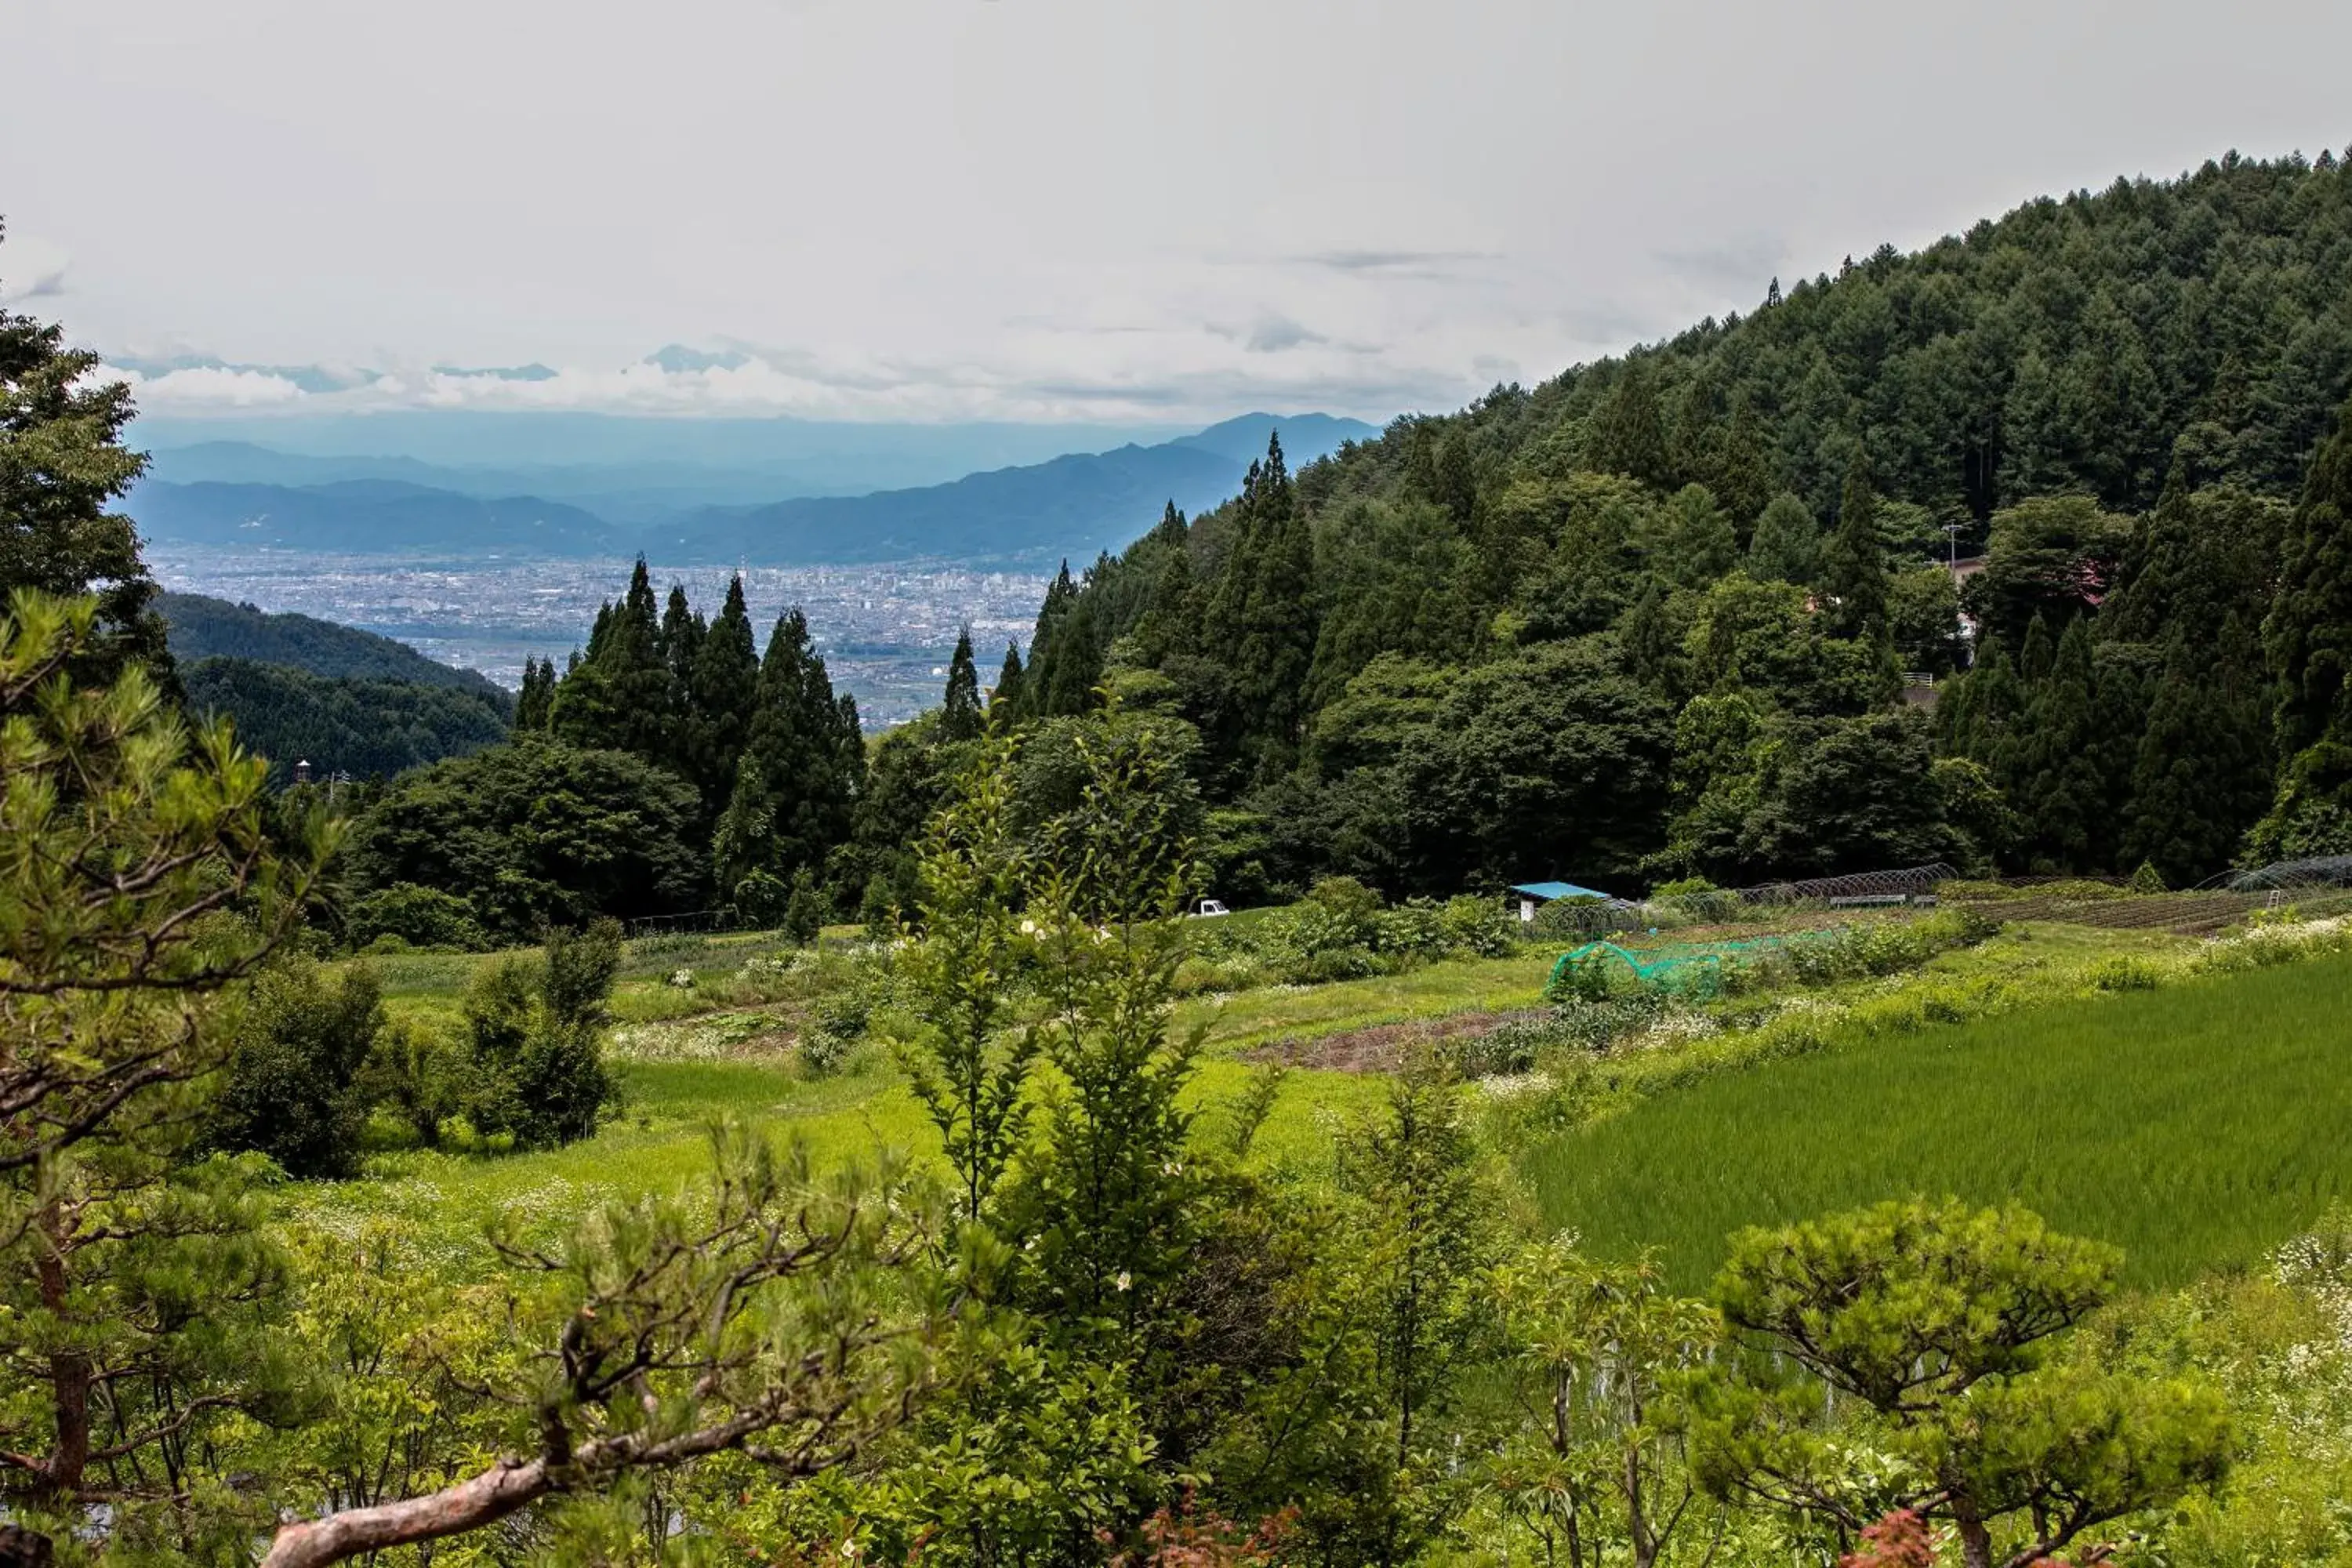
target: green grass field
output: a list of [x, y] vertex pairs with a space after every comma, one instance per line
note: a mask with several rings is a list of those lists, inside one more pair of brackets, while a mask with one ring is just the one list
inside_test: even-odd
[[1658, 1245], [1680, 1285], [1702, 1289], [1723, 1255], [1725, 1236], [1743, 1225], [1785, 1222], [1908, 1193], [2027, 1204], [2062, 1227], [2122, 1245], [2133, 1283], [2163, 1286], [2252, 1261], [2352, 1190], [2352, 959], [2335, 957], [2095, 999], [2068, 1001], [1964, 1025], [1938, 1026], [1707, 1078], [1539, 1146], [1521, 1158], [1547, 1219], [1609, 1252]]

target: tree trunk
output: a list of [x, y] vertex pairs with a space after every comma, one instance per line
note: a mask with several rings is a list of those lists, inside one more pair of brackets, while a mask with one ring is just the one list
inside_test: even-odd
[[15, 1524], [0, 1525], [0, 1568], [48, 1568], [54, 1559], [54, 1543], [48, 1537]]
[[[39, 1474], [39, 1489], [49, 1500], [71, 1498], [80, 1488], [90, 1448], [89, 1401], [92, 1381], [92, 1362], [87, 1351], [54, 1352], [48, 1358], [50, 1397], [55, 1426], [55, 1444]], [[62, 1219], [53, 1203], [43, 1214], [38, 1225], [45, 1239], [36, 1266], [38, 1288], [44, 1307], [62, 1318], [68, 1306], [69, 1291], [63, 1250]]]
[[1990, 1568], [1993, 1561], [1991, 1539], [1987, 1526], [1971, 1503], [1962, 1497], [1954, 1500], [1954, 1517], [1962, 1545], [1964, 1568]]
[[502, 1460], [483, 1474], [425, 1496], [344, 1511], [316, 1521], [289, 1524], [279, 1529], [261, 1568], [321, 1568], [354, 1556], [397, 1546], [421, 1543], [491, 1524], [556, 1489], [544, 1460]]

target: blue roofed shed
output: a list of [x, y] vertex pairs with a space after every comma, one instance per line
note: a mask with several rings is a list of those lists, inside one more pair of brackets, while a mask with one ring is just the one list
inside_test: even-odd
[[1612, 896], [1599, 890], [1563, 881], [1553, 880], [1515, 885], [1508, 890], [1519, 898], [1519, 918], [1523, 923], [1532, 923], [1537, 908], [1541, 904], [1570, 899], [1589, 899], [1615, 902]]

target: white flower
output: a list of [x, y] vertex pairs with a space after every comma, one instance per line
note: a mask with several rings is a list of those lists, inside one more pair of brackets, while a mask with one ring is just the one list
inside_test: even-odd
[[1131, 1277], [1129, 1271], [1123, 1270], [1117, 1276], [1115, 1284], [1118, 1290], [1124, 1292], [1130, 1289], [1131, 1281]]
[[1020, 930], [1024, 935], [1033, 935], [1036, 933], [1037, 928], [1035, 921], [1032, 919], [1024, 919], [1021, 921]]

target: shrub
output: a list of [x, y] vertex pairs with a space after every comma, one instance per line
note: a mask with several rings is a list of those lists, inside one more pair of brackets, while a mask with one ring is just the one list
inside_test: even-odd
[[213, 1105], [213, 1142], [224, 1151], [256, 1151], [269, 1156], [289, 1174], [299, 1177], [341, 1177], [354, 1173], [369, 1100], [359, 1079], [385, 1024], [380, 984], [372, 970], [356, 964], [330, 987], [315, 963], [299, 960], [275, 966], [256, 980], [239, 1023], [223, 1089]]
[[422, 1147], [436, 1148], [442, 1142], [444, 1124], [461, 1113], [473, 1075], [463, 1049], [444, 1034], [410, 1021], [394, 1019], [381, 1031], [361, 1079], [365, 1103], [388, 1114]]
[[1465, 894], [1450, 899], [1439, 910], [1438, 924], [1446, 952], [1453, 954], [1480, 957], [1500, 957], [1510, 952], [1515, 942], [1516, 923], [1496, 900]]
[[467, 901], [442, 890], [404, 882], [363, 896], [350, 906], [345, 921], [346, 939], [354, 949], [367, 949], [390, 936], [408, 947], [485, 951], [493, 944]]
[[803, 867], [795, 876], [783, 910], [782, 929], [785, 937], [796, 945], [804, 946], [815, 941], [821, 932], [828, 910], [827, 902], [820, 890], [813, 872]]
[[607, 1005], [620, 958], [620, 927], [613, 921], [599, 921], [585, 932], [551, 931], [542, 955], [508, 958], [478, 974], [466, 999], [465, 1011], [470, 1038], [472, 1079], [464, 1097], [463, 1112], [478, 1132], [488, 1137], [508, 1137], [521, 1149], [560, 1146], [589, 1136], [618, 1096], [601, 1050]]
[[2142, 959], [2127, 955], [2117, 955], [2104, 960], [2091, 968], [2087, 977], [2092, 987], [2098, 991], [2109, 993], [2155, 989], [2159, 984], [2159, 977], [2153, 966]]

